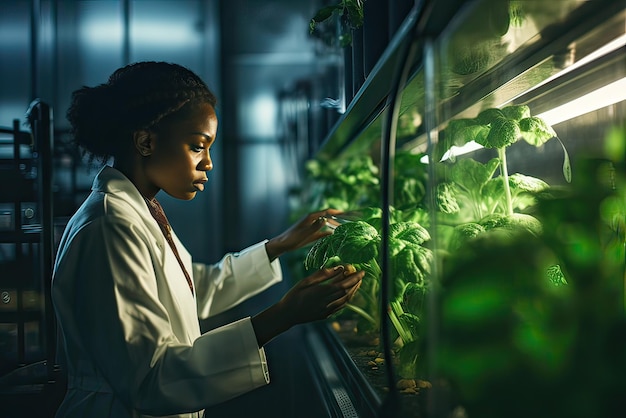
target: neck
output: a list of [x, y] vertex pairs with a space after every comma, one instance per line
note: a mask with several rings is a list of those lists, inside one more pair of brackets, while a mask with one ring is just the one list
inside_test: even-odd
[[129, 160], [119, 158], [115, 158], [113, 166], [115, 168], [124, 174], [135, 186], [143, 197], [151, 201], [155, 197], [159, 190], [159, 189], [149, 182], [145, 172], [144, 164], [141, 158], [134, 157]]

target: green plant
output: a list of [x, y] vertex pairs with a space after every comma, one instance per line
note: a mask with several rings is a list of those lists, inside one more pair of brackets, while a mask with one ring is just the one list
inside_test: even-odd
[[[461, 251], [450, 253], [443, 263], [446, 267], [441, 279], [441, 323], [437, 355], [439, 371], [455, 389], [461, 404], [469, 416], [492, 417], [583, 417], [611, 415], [622, 402], [623, 376], [626, 371], [626, 360], [622, 354], [626, 348], [626, 313], [624, 293], [626, 235], [623, 228], [626, 217], [625, 171], [623, 145], [619, 144], [622, 149], [614, 159], [588, 157], [577, 161], [577, 176], [571, 187], [541, 196], [534, 208], [543, 230], [539, 235], [517, 230], [514, 237], [504, 234], [481, 234]], [[619, 137], [622, 144], [626, 138], [624, 129]]]
[[528, 106], [522, 105], [512, 105], [501, 109], [493, 108], [483, 110], [475, 119], [457, 119], [451, 121], [445, 130], [446, 139], [442, 142], [446, 149], [453, 145], [460, 146], [473, 141], [487, 148], [496, 149], [499, 161], [492, 160], [488, 168], [500, 168], [504, 195], [505, 213], [510, 215], [514, 212], [506, 155], [506, 148], [516, 142], [521, 138], [530, 144], [539, 147], [552, 138], [556, 138], [561, 144], [564, 152], [563, 173], [566, 180], [571, 182], [571, 166], [567, 151], [553, 129], [540, 118], [531, 116]]
[[[539, 147], [552, 138], [558, 138], [552, 128], [539, 118], [531, 116], [528, 106], [519, 105], [505, 107], [501, 109], [492, 108], [484, 110], [475, 119], [459, 119], [450, 121], [445, 131], [444, 147], [439, 149], [440, 153], [453, 145], [461, 146], [471, 141], [497, 150], [498, 156], [483, 164], [471, 158], [464, 158], [453, 162], [447, 171], [446, 181], [437, 185], [436, 200], [440, 223], [447, 225], [448, 231], [442, 238], [441, 247], [453, 251], [460, 249], [470, 240], [485, 232], [496, 229], [502, 232], [511, 232], [517, 229], [523, 229], [536, 234], [541, 233], [541, 223], [530, 214], [526, 213], [535, 205], [538, 198], [545, 194], [550, 193], [548, 184], [543, 180], [519, 173], [509, 174], [506, 157], [506, 148], [522, 138], [529, 144]], [[563, 173], [566, 180], [571, 182], [571, 168], [567, 152], [563, 146], [564, 154]], [[495, 175], [499, 168], [500, 174]]]
[[[392, 285], [389, 309], [387, 311], [391, 322], [401, 342], [400, 352], [404, 351], [403, 356], [412, 358], [411, 364], [415, 364], [418, 354], [419, 324], [423, 299], [428, 288], [428, 278], [431, 271], [432, 251], [423, 245], [431, 239], [428, 231], [416, 222], [397, 222], [390, 225], [389, 239], [390, 259], [390, 274]], [[366, 221], [355, 221], [339, 225], [332, 234], [319, 240], [311, 247], [304, 263], [307, 270], [316, 269], [342, 264], [351, 264], [358, 270], [363, 270], [367, 273], [354, 299], [346, 307], [367, 322], [362, 327], [375, 333], [380, 329], [381, 310], [380, 290], [381, 270], [379, 261], [381, 237], [377, 229]], [[405, 365], [402, 372], [415, 377], [415, 367]]]
[[352, 44], [352, 30], [360, 28], [363, 24], [364, 12], [364, 0], [341, 0], [340, 2], [332, 5], [326, 6], [318, 10], [314, 17], [309, 21], [309, 28], [310, 34], [318, 36], [326, 43], [332, 45], [335, 41], [334, 31], [319, 31], [320, 23], [331, 21], [333, 16], [337, 15], [340, 19], [341, 30], [338, 38], [339, 46], [344, 47], [348, 46]]
[[307, 179], [307, 186], [302, 188], [305, 193], [303, 211], [305, 212], [330, 208], [335, 208], [343, 211], [372, 205], [377, 202], [379, 187], [378, 168], [369, 157], [358, 156], [328, 161], [315, 159], [307, 161], [305, 167]]

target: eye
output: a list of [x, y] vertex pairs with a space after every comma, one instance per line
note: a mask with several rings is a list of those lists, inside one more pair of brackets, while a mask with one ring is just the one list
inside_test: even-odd
[[202, 145], [191, 145], [190, 148], [192, 151], [197, 152], [201, 152], [206, 148]]

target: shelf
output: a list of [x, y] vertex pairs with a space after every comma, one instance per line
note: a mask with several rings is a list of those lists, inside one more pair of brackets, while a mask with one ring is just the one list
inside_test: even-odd
[[0, 231], [0, 243], [36, 243], [40, 242], [42, 229], [39, 225], [28, 225], [22, 227], [21, 231], [16, 231], [12, 230], [6, 231]]
[[328, 404], [336, 409], [336, 416], [356, 416], [364, 418], [373, 418], [378, 416], [378, 412], [382, 405], [382, 398], [375, 392], [370, 384], [360, 371], [345, 348], [325, 323], [310, 325], [306, 332], [307, 346], [310, 351], [310, 355], [315, 361], [315, 371], [324, 383]]
[[42, 320], [44, 313], [40, 310], [33, 310], [11, 311], [4, 311], [0, 310], [0, 323], [5, 324], [24, 322], [37, 321]]

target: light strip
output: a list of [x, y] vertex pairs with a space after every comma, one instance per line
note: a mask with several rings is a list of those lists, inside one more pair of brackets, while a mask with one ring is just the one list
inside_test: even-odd
[[[586, 64], [594, 60], [620, 48], [626, 45], [626, 34], [624, 34], [611, 41], [567, 67], [537, 84], [530, 89], [521, 94], [525, 94], [538, 88]], [[519, 95], [512, 98], [500, 106], [503, 106], [514, 101]]]
[[567, 103], [540, 114], [536, 115], [550, 125], [555, 125], [562, 122], [616, 103], [626, 100], [626, 77], [602, 87], [592, 92], [582, 96]]
[[456, 157], [456, 156], [466, 154], [473, 151], [483, 148], [483, 146], [479, 144], [474, 141], [471, 141], [461, 146], [451, 146], [449, 150], [445, 152], [440, 161], [441, 162]]
[[[552, 126], [579, 116], [605, 107], [626, 100], [626, 77], [609, 84], [560, 106], [535, 116], [544, 120], [548, 125]], [[480, 149], [483, 146], [473, 141], [471, 141], [460, 147], [453, 146], [444, 154], [440, 161], [442, 161]], [[422, 160], [423, 164], [428, 162], [427, 156]]]
[[[451, 159], [457, 156], [469, 153], [476, 150], [484, 148], [483, 146], [479, 144], [474, 141], [471, 141], [461, 146], [452, 146], [449, 150], [445, 152], [440, 161], [441, 162]], [[421, 156], [420, 162], [427, 164], [429, 163], [428, 155]]]
[[[536, 116], [543, 119], [547, 124], [551, 126], [619, 102], [626, 100], [626, 77], [609, 84], [594, 91]], [[621, 47], [626, 45], [626, 34], [624, 34], [556, 74], [543, 81], [524, 93], [525, 94], [565, 74]], [[445, 161], [452, 157], [462, 155], [484, 147], [472, 141], [460, 147], [453, 146], [444, 154], [440, 161]], [[422, 163], [429, 163], [428, 155], [426, 155], [421, 158]], [[516, 99], [514, 98], [500, 106], [504, 106]]]

